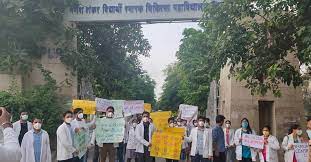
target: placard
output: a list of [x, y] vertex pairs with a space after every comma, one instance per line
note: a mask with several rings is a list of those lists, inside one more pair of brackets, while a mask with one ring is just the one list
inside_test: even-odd
[[125, 119], [123, 118], [115, 118], [111, 119], [103, 118], [97, 118], [96, 121], [96, 127], [95, 131], [96, 135], [96, 139], [97, 143], [119, 143], [123, 141], [125, 128]]
[[294, 146], [295, 155], [297, 160], [297, 162], [308, 162], [308, 159], [309, 147], [308, 143], [295, 143]]
[[172, 128], [168, 127], [164, 129], [164, 132], [170, 133], [182, 136], [182, 138], [185, 134], [185, 130], [186, 132], [185, 128], [180, 128], [176, 127]]
[[162, 131], [166, 128], [168, 127], [168, 120], [171, 116], [171, 111], [164, 111], [162, 112], [156, 112], [150, 113], [150, 117], [151, 117], [156, 128], [156, 130]]
[[124, 101], [125, 100], [110, 100], [112, 105], [114, 108], [114, 116], [115, 118], [119, 118], [123, 117]]
[[124, 116], [129, 116], [137, 114], [140, 114], [144, 112], [144, 101], [142, 100], [137, 100], [133, 101], [124, 101], [124, 107], [123, 112], [124, 110]]
[[243, 134], [242, 137], [242, 145], [254, 148], [263, 149], [264, 147], [264, 138], [263, 136], [259, 136], [250, 134]]
[[83, 113], [86, 114], [95, 114], [95, 108], [96, 106], [95, 101], [81, 100], [73, 100], [72, 104], [72, 108], [74, 109], [79, 108], [83, 109]]
[[182, 141], [182, 136], [181, 136], [177, 134], [166, 132], [155, 132], [152, 137], [152, 146], [150, 151], [150, 155], [156, 157], [166, 158], [169, 159], [180, 160], [180, 156], [182, 145], [183, 139]]
[[78, 156], [81, 160], [82, 156], [84, 156], [86, 154], [87, 150], [87, 136], [88, 138], [87, 134], [85, 130], [81, 130], [79, 133], [75, 133], [74, 136], [74, 144], [75, 148], [79, 150]]
[[149, 103], [144, 103], [144, 111], [151, 113], [152, 109], [152, 105]]
[[97, 111], [106, 112], [106, 109], [111, 106], [112, 106], [112, 104], [110, 100], [99, 98], [95, 98], [96, 108]]
[[198, 106], [188, 105], [184, 104], [180, 104], [179, 109], [180, 114], [181, 112], [181, 119], [184, 119], [188, 121], [188, 123], [192, 121], [193, 119], [197, 119], [198, 111]]

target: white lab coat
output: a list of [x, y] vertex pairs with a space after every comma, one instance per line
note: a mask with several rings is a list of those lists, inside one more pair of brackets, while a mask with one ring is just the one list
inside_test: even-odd
[[[278, 152], [276, 152], [280, 149], [280, 145], [276, 137], [270, 135], [268, 138], [268, 145], [264, 146], [266, 147], [266, 157], [267, 155], [266, 160], [267, 158], [266, 162], [278, 162]], [[259, 156], [260, 162], [265, 162], [264, 159], [262, 152], [259, 152]]]
[[76, 150], [73, 145], [73, 140], [71, 136], [70, 129], [68, 128], [66, 123], [64, 122], [63, 124], [59, 126], [56, 133], [57, 135], [57, 160], [66, 160], [72, 158], [73, 158], [73, 154]]
[[126, 150], [127, 149], [136, 149], [137, 141], [135, 137], [135, 131], [134, 127], [131, 127], [128, 134], [128, 138], [126, 142], [127, 144]]
[[233, 146], [234, 144], [234, 139], [235, 133], [234, 129], [229, 129], [229, 146], [228, 144], [226, 134], [226, 129], [228, 128], [225, 128], [223, 129], [224, 133], [225, 143], [225, 147]]
[[3, 144], [0, 144], [0, 162], [20, 162], [21, 157], [21, 153], [19, 144], [18, 140], [18, 136], [17, 136], [15, 131], [11, 128], [6, 128], [3, 130], [4, 142]]
[[[16, 133], [17, 133], [17, 138], [20, 134], [21, 129], [21, 125], [20, 121], [21, 120], [17, 121], [14, 123], [13, 124], [13, 128]], [[28, 121], [27, 120], [28, 131], [32, 130], [32, 123]]]
[[153, 124], [151, 122], [149, 125], [149, 142], [144, 139], [144, 126], [142, 121], [141, 123], [137, 125], [135, 131], [135, 135], [137, 142], [136, 148], [136, 152], [140, 153], [144, 153], [144, 146], [149, 146], [149, 144], [150, 144], [152, 140], [152, 136], [155, 130], [155, 128]]
[[[292, 144], [294, 144], [294, 139], [292, 134], [285, 136], [282, 143], [282, 147], [285, 152], [284, 157], [285, 162], [291, 162], [293, 161], [294, 153], [294, 149], [292, 148], [293, 149], [289, 149], [289, 145]], [[299, 137], [298, 139], [298, 143], [301, 143], [301, 141]]]
[[[234, 139], [236, 147], [236, 159], [238, 160], [242, 160], [242, 142], [241, 144], [240, 140], [242, 137], [242, 128], [240, 128], [236, 130]], [[250, 148], [252, 159], [252, 161], [256, 161], [257, 153], [255, 148]], [[255, 131], [252, 131], [252, 134], [255, 135], [256, 135]]]
[[[213, 156], [213, 142], [212, 133], [212, 129], [210, 129], [204, 128], [203, 141], [203, 158], [208, 158], [209, 156]], [[192, 142], [190, 155], [193, 156], [195, 156], [197, 152], [197, 141], [198, 127], [191, 129], [191, 131], [190, 136], [185, 138], [186, 141], [188, 142]]]
[[[31, 130], [27, 132], [24, 137], [21, 146], [22, 158], [20, 162], [35, 162], [34, 149], [34, 137], [33, 139], [34, 130]], [[41, 144], [41, 151], [40, 162], [51, 162], [51, 152], [50, 147], [49, 136], [47, 132], [43, 130], [40, 131], [42, 131]]]

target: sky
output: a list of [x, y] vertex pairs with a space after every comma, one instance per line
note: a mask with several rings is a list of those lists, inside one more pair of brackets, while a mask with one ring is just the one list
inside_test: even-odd
[[155, 93], [157, 98], [159, 98], [162, 92], [162, 86], [165, 80], [165, 76], [163, 71], [168, 65], [173, 63], [177, 61], [177, 59], [175, 55], [178, 50], [180, 43], [181, 38], [182, 40], [182, 33], [185, 28], [198, 28], [197, 23], [191, 22], [187, 23], [169, 23], [151, 24], [147, 24], [143, 25], [143, 34], [148, 40], [152, 47], [149, 58], [144, 57], [140, 58], [144, 70], [148, 71], [147, 72], [156, 83]]

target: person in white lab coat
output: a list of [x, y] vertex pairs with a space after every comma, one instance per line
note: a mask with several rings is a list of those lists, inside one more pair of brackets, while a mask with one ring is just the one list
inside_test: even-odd
[[271, 127], [269, 126], [264, 126], [262, 130], [263, 136], [265, 141], [264, 144], [264, 149], [259, 151], [259, 156], [260, 162], [278, 162], [278, 155], [277, 151], [280, 149], [280, 145], [276, 137], [271, 135], [270, 133], [271, 131]]
[[234, 162], [235, 160], [235, 150], [234, 137], [235, 133], [234, 129], [231, 128], [231, 122], [232, 121], [228, 120], [226, 121], [225, 122], [225, 128], [223, 129], [224, 133], [225, 142], [226, 152], [226, 162]]
[[250, 126], [249, 121], [247, 118], [243, 118], [241, 121], [241, 128], [237, 129], [235, 133], [235, 137], [234, 139], [236, 147], [236, 159], [240, 162], [254, 162], [256, 161], [257, 153], [257, 149], [242, 145], [242, 138], [243, 134], [251, 134], [256, 135], [255, 131], [252, 130]]
[[74, 136], [74, 133], [71, 127], [71, 123], [73, 119], [73, 114], [71, 111], [67, 111], [63, 114], [63, 118], [64, 122], [58, 128], [56, 133], [57, 135], [57, 160], [60, 162], [74, 162], [75, 159], [78, 153], [78, 151], [74, 146], [73, 140]]
[[0, 161], [3, 162], [19, 162], [21, 158], [21, 154], [20, 147], [18, 141], [18, 137], [16, 133], [13, 129], [12, 127], [13, 127], [10, 121], [11, 117], [11, 115], [7, 112], [5, 108], [1, 107], [0, 110], [0, 123], [3, 128], [3, 144], [0, 144]]
[[192, 129], [189, 137], [185, 137], [185, 140], [188, 142], [192, 142], [191, 145], [191, 150], [190, 154], [191, 158], [191, 162], [209, 162], [212, 160], [213, 156], [213, 144], [212, 131], [210, 128], [206, 128], [205, 125], [205, 118], [203, 117], [198, 117], [198, 127], [196, 127]]
[[137, 142], [136, 148], [137, 162], [152, 162], [153, 160], [153, 159], [150, 155], [150, 151], [152, 136], [155, 130], [154, 124], [150, 123], [150, 113], [148, 112], [143, 112], [142, 115], [142, 122], [139, 124], [137, 126], [135, 130], [135, 135]]
[[20, 162], [51, 162], [51, 152], [50, 147], [49, 136], [47, 132], [45, 130], [41, 129], [42, 124], [42, 120], [40, 119], [35, 118], [32, 123], [33, 125], [33, 129], [27, 132], [24, 136], [21, 146], [22, 158]]
[[295, 155], [294, 148], [294, 144], [297, 143], [301, 143], [302, 141], [302, 140], [301, 136], [303, 132], [302, 133], [301, 127], [297, 124], [295, 124], [291, 126], [289, 133], [289, 135], [285, 136], [282, 143], [282, 147], [285, 152], [284, 157], [285, 162], [292, 162], [297, 160]]
[[31, 122], [27, 121], [28, 119], [28, 113], [26, 112], [21, 112], [20, 115], [20, 120], [19, 120], [14, 123], [13, 124], [13, 128], [15, 132], [16, 132], [18, 137], [19, 143], [21, 145], [22, 140], [24, 136], [28, 131], [32, 129], [32, 125]]
[[138, 122], [137, 119], [132, 119], [129, 131], [128, 132], [128, 137], [127, 141], [126, 150], [125, 158], [127, 162], [131, 162], [132, 159], [135, 159], [136, 161], [136, 156], [135, 151], [137, 143], [135, 136], [135, 130]]

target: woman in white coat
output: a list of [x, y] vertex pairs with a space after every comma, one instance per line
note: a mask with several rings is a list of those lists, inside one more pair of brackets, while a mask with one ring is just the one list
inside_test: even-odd
[[297, 143], [301, 143], [302, 141], [301, 136], [303, 132], [298, 124], [295, 124], [291, 126], [289, 133], [289, 135], [285, 136], [282, 143], [282, 147], [285, 152], [284, 157], [285, 162], [297, 162], [294, 151], [294, 144]]
[[251, 148], [247, 146], [243, 146], [242, 143], [242, 138], [243, 134], [251, 134], [255, 135], [256, 134], [255, 131], [252, 130], [250, 126], [249, 121], [247, 118], [245, 118], [241, 120], [241, 128], [240, 128], [236, 130], [234, 139], [236, 147], [236, 159], [240, 162], [255, 162], [256, 160], [257, 153], [255, 148]]
[[49, 136], [47, 132], [41, 129], [42, 121], [39, 119], [34, 119], [32, 123], [33, 125], [33, 129], [27, 132], [24, 136], [21, 146], [22, 158], [20, 162], [51, 162], [51, 153], [50, 149]]
[[276, 137], [275, 137], [270, 134], [271, 130], [271, 127], [269, 126], [264, 126], [262, 130], [263, 136], [265, 140], [264, 145], [264, 149], [262, 150], [260, 150], [259, 154], [260, 162], [278, 162], [278, 155], [277, 151], [280, 149], [280, 145]]

